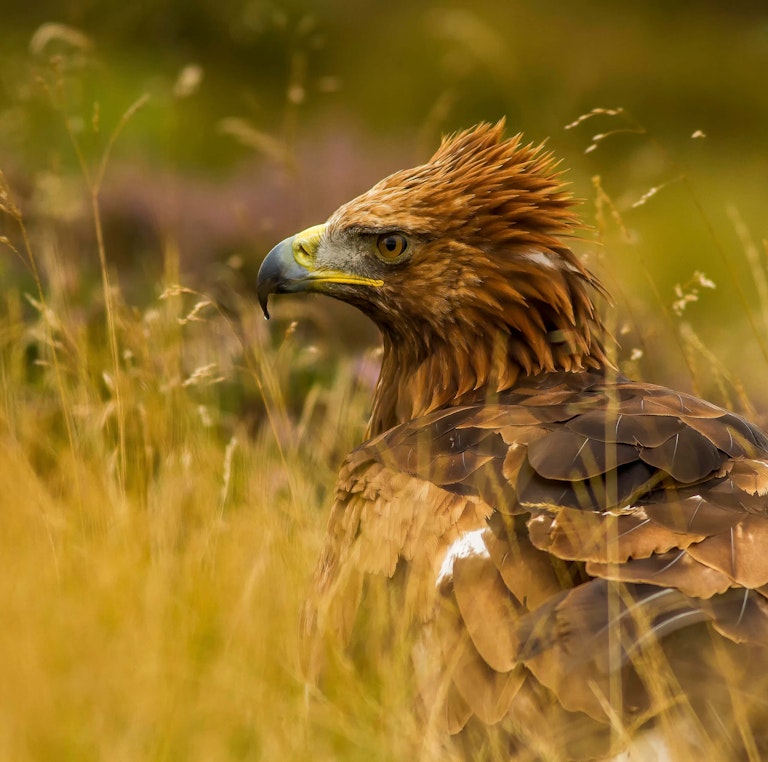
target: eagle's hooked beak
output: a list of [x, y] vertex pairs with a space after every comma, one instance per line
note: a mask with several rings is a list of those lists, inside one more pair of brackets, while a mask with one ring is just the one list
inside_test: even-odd
[[324, 225], [318, 225], [283, 240], [272, 249], [262, 263], [257, 276], [257, 293], [260, 305], [266, 318], [269, 319], [268, 306], [268, 296], [273, 293], [286, 293], [304, 290], [307, 288], [307, 282], [312, 276], [312, 266]]
[[330, 269], [324, 266], [317, 266], [317, 251], [327, 225], [323, 224], [311, 227], [277, 244], [268, 254], [262, 263], [257, 276], [257, 293], [259, 302], [266, 318], [269, 319], [268, 306], [268, 296], [273, 293], [288, 293], [304, 291], [322, 291], [324, 283], [360, 284], [364, 285], [381, 286], [383, 281], [359, 276], [351, 273]]

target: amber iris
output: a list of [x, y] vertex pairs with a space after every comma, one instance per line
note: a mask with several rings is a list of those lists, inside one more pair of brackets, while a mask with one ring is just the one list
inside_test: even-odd
[[389, 260], [393, 260], [400, 256], [406, 249], [408, 245], [408, 241], [403, 235], [396, 233], [378, 235], [377, 242], [377, 249], [382, 258]]

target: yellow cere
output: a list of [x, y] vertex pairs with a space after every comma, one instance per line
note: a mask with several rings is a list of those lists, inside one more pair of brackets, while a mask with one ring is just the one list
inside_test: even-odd
[[308, 269], [313, 269], [317, 249], [323, 233], [325, 229], [325, 224], [321, 224], [310, 227], [295, 235], [292, 246], [294, 259], [300, 265]]
[[316, 255], [319, 244], [326, 227], [325, 223], [310, 227], [295, 235], [292, 247], [293, 256], [295, 261], [311, 273], [311, 281], [316, 282], [328, 282], [350, 284], [357, 284], [373, 286], [383, 286], [384, 280], [369, 278], [335, 270], [316, 270]]

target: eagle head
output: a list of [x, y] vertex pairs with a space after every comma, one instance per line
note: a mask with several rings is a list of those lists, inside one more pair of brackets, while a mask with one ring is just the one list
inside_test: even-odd
[[266, 317], [269, 294], [315, 290], [356, 306], [379, 326], [384, 339], [384, 360], [376, 398], [372, 431], [442, 406], [464, 402], [468, 393], [494, 393], [513, 386], [520, 375], [555, 370], [577, 370], [604, 365], [603, 328], [592, 297], [601, 287], [566, 244], [579, 222], [572, 210], [573, 198], [565, 188], [551, 154], [539, 146], [524, 144], [520, 135], [504, 140], [502, 121], [494, 125], [483, 124], [445, 139], [428, 163], [390, 175], [333, 213], [325, 224], [314, 226], [279, 243], [266, 257], [258, 274], [258, 296]]

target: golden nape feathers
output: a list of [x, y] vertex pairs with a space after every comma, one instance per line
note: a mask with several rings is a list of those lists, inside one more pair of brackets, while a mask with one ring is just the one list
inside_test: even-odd
[[264, 312], [271, 292], [318, 291], [351, 303], [375, 321], [383, 334], [384, 354], [369, 427], [369, 437], [343, 464], [307, 615], [310, 672], [322, 671], [324, 653], [371, 638], [370, 598], [389, 579], [381, 644], [396, 636], [414, 654], [414, 702], [424, 719], [423, 751], [481, 759], [599, 759], [640, 745], [650, 739], [672, 759], [685, 752], [711, 759], [764, 759], [768, 752], [768, 555], [768, 436], [743, 418], [688, 395], [622, 378], [609, 364], [604, 351], [605, 332], [593, 299], [602, 286], [569, 249], [568, 239], [578, 222], [551, 155], [516, 138], [504, 140], [502, 124], [482, 125], [445, 140], [427, 164], [393, 174], [339, 209], [326, 221], [277, 245], [261, 265], [258, 289]]

